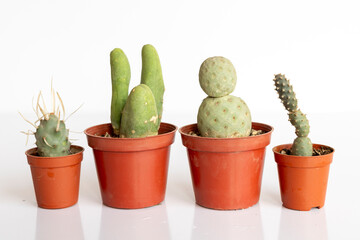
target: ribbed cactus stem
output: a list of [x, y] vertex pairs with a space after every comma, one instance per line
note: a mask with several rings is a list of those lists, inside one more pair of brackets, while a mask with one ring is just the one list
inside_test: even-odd
[[303, 156], [312, 156], [312, 144], [308, 136], [310, 129], [309, 122], [305, 114], [302, 113], [298, 107], [297, 103], [298, 101], [292, 86], [289, 81], [285, 76], [281, 74], [277, 74], [274, 79], [275, 85], [275, 89], [278, 93], [281, 100], [284, 106], [288, 112], [290, 122], [296, 129], [295, 133], [298, 137], [294, 141], [292, 149], [292, 155]]

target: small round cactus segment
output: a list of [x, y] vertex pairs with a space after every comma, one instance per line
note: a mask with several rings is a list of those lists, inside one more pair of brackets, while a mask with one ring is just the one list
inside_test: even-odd
[[228, 138], [241, 137], [245, 137], [250, 135], [251, 131], [251, 116], [249, 108], [246, 104], [241, 98], [230, 95], [218, 98], [208, 97], [204, 99], [198, 111], [197, 121], [200, 134], [204, 137]]
[[307, 137], [298, 137], [294, 140], [291, 151], [292, 155], [301, 156], [312, 156], [313, 151], [312, 148], [312, 144], [311, 140]]
[[124, 52], [119, 48], [115, 48], [110, 54], [111, 73], [112, 87], [111, 113], [111, 120], [113, 131], [115, 135], [119, 135], [120, 131], [120, 127], [122, 111], [125, 105], [128, 96], [129, 84], [131, 75], [130, 70], [130, 66], [127, 58]]
[[307, 137], [309, 133], [310, 129], [309, 124], [308, 118], [307, 120], [305, 113], [304, 115], [300, 110], [295, 110], [297, 111], [291, 112], [289, 114], [289, 119], [292, 125], [295, 126], [296, 130], [295, 132], [297, 136], [302, 137]]
[[163, 97], [165, 89], [160, 61], [158, 54], [155, 48], [152, 45], [148, 44], [143, 46], [142, 51], [142, 65], [141, 80], [141, 84], [146, 84], [151, 90], [154, 96], [156, 103], [157, 111], [159, 116], [158, 127], [159, 129], [161, 123], [163, 108]]
[[151, 90], [148, 86], [144, 84], [140, 84], [131, 90], [130, 94], [126, 102], [125, 106], [123, 110], [120, 129], [120, 137], [125, 138], [136, 138], [157, 135], [158, 133], [158, 117], [155, 99]]
[[70, 147], [71, 143], [69, 141], [68, 137], [69, 133], [68, 129], [66, 129], [64, 121], [60, 120], [57, 116], [53, 114], [49, 114], [48, 120], [45, 118], [41, 120], [39, 125], [36, 130], [35, 135], [37, 148], [37, 152], [39, 156], [46, 157], [52, 157], [65, 156], [70, 154]]
[[214, 57], [211, 57], [205, 60], [202, 64], [200, 68], [199, 75], [199, 79], [200, 85], [203, 90], [208, 96], [213, 97], [222, 97], [228, 95], [234, 91], [236, 84], [237, 78], [235, 69], [232, 63], [227, 59], [223, 57], [218, 56]]
[[297, 100], [292, 86], [289, 82], [290, 81], [285, 78], [285, 75], [280, 74], [276, 74], [274, 80], [276, 89], [275, 89], [278, 93], [281, 100], [284, 106], [289, 112], [293, 112], [294, 111], [298, 108], [297, 104]]
[[290, 84], [289, 80], [285, 79], [285, 75], [277, 74], [274, 80], [276, 89], [275, 89], [278, 93], [281, 100], [284, 106], [288, 111], [289, 119], [291, 123], [296, 129], [295, 133], [298, 137], [294, 140], [291, 152], [292, 155], [301, 156], [311, 156], [313, 151], [312, 143], [308, 137], [310, 130], [309, 122], [305, 115], [298, 108], [297, 102], [298, 101], [293, 90], [293, 88]]

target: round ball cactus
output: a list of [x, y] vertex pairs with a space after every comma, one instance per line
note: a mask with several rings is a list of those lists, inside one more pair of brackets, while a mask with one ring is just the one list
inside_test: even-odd
[[212, 57], [205, 60], [202, 64], [200, 68], [199, 75], [200, 86], [208, 96], [213, 97], [222, 97], [232, 93], [235, 88], [237, 79], [236, 72], [234, 67], [232, 63], [227, 59], [223, 57], [215, 56], [217, 57]]
[[201, 136], [206, 137], [229, 138], [236, 137], [245, 137], [250, 135], [251, 131], [251, 115], [248, 107], [244, 101], [241, 98], [230, 95], [225, 96], [217, 98], [209, 97], [205, 98], [202, 103], [199, 109], [197, 118], [198, 128]]

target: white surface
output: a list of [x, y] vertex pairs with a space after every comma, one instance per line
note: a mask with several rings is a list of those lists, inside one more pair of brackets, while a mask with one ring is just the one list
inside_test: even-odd
[[[206, 209], [195, 205], [185, 147], [183, 147], [178, 132], [171, 151], [166, 198], [161, 205], [139, 210], [121, 210], [109, 208], [102, 205], [92, 151], [87, 145], [84, 134], [70, 134], [80, 140], [75, 143], [86, 147], [82, 168], [80, 187], [80, 195], [78, 204], [70, 208], [61, 210], [46, 210], [37, 208], [32, 184], [31, 173], [23, 152], [34, 145], [24, 146], [25, 136], [17, 133], [18, 126], [26, 127], [22, 119], [16, 115], [1, 115], [2, 122], [1, 127], [2, 136], [8, 136], [8, 143], [1, 139], [2, 152], [7, 153], [0, 158], [3, 165], [0, 169], [0, 239], [190, 239], [194, 240], [205, 239], [359, 239], [360, 193], [357, 186], [359, 165], [358, 156], [353, 150], [357, 148], [359, 130], [349, 131], [339, 131], [334, 134], [327, 133], [326, 129], [330, 129], [333, 123], [326, 119], [332, 118], [334, 122], [342, 122], [343, 115], [310, 114], [313, 120], [311, 137], [315, 143], [321, 142], [336, 148], [334, 161], [331, 165], [326, 203], [323, 209], [314, 209], [309, 212], [301, 212], [285, 209], [281, 205], [276, 166], [271, 150], [273, 146], [290, 141], [295, 133], [286, 134], [287, 127], [286, 114], [283, 112], [269, 115], [254, 115], [254, 120], [264, 122], [275, 127], [270, 146], [267, 149], [260, 202], [251, 208], [238, 211], [219, 211]], [[67, 125], [73, 130], [82, 131], [86, 127], [106, 121], [106, 116], [85, 114], [80, 111]], [[191, 122], [193, 116], [183, 115], [164, 115], [165, 121], [181, 126]], [[348, 118], [347, 126], [354, 126], [360, 114], [344, 113]]]
[[[69, 1], [15, 1], [0, 1], [0, 133], [1, 164], [0, 171], [0, 239], [88, 239], [200, 239], [359, 239], [360, 198], [358, 170], [360, 166], [358, 151], [360, 106], [359, 84], [360, 80], [360, 26], [359, 1], [306, 0], [299, 2], [283, 0], [267, 1], [194, 1], [190, 0], [178, 1], [99, 1], [91, 0]], [[151, 208], [131, 211], [110, 209], [102, 206], [92, 153], [86, 146], [82, 169], [79, 204], [69, 209], [50, 211], [37, 208], [29, 169], [23, 152], [33, 145], [24, 146], [25, 137], [18, 132], [32, 128], [15, 113], [19, 109], [28, 119], [35, 119], [31, 109], [31, 100], [41, 89], [49, 97], [50, 79], [54, 78], [54, 85], [63, 98], [68, 114], [84, 102], [85, 106], [68, 121], [68, 127], [78, 132], [92, 125], [108, 122], [111, 96], [109, 53], [115, 47], [121, 47], [129, 58], [132, 76], [131, 88], [139, 83], [141, 68], [140, 48], [147, 43], [154, 44], [160, 56], [166, 88], [164, 107], [164, 121], [180, 126], [195, 122], [198, 107], [205, 96], [198, 83], [197, 75], [200, 65], [207, 57], [219, 55], [229, 58], [237, 69], [238, 83], [233, 94], [244, 99], [249, 106], [254, 121], [267, 123], [275, 127], [271, 144], [267, 150], [260, 203], [251, 208], [242, 211], [220, 212], [195, 206], [186, 154], [178, 133], [172, 148], [166, 199], [162, 205]], [[273, 74], [283, 72], [290, 78], [299, 99], [299, 106], [309, 117], [311, 128], [310, 136], [313, 142], [327, 144], [336, 149], [334, 162], [331, 166], [326, 204], [325, 208], [305, 213], [287, 210], [281, 207], [276, 167], [271, 150], [274, 145], [291, 142], [294, 137], [294, 129], [286, 120], [286, 115], [273, 88]], [[72, 138], [79, 138], [78, 145], [87, 146], [85, 135], [72, 134]]]

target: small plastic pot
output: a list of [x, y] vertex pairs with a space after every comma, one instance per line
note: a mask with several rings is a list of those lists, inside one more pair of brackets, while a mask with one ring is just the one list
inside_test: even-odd
[[166, 187], [170, 150], [170, 145], [173, 143], [177, 127], [167, 123], [161, 123], [158, 135], [141, 138], [119, 138], [103, 137], [107, 131], [110, 135], [112, 132], [111, 124], [104, 124], [91, 127], [84, 131], [87, 136], [88, 144], [93, 150], [97, 172], [103, 204], [111, 207], [118, 208], [134, 209], [148, 207], [159, 204], [164, 200]]
[[37, 156], [37, 148], [33, 148], [26, 151], [25, 153], [27, 157], [28, 163], [30, 165], [37, 203], [39, 207], [49, 209], [56, 209], [69, 207], [77, 203], [78, 199], [81, 164], [84, 148], [72, 144], [71, 151], [74, 154], [58, 157], [43, 157]]
[[256, 204], [259, 200], [264, 162], [266, 146], [269, 145], [273, 129], [271, 126], [259, 123], [253, 123], [252, 128], [258, 130], [264, 130], [266, 133], [257, 136], [253, 136], [238, 138], [212, 138], [195, 136], [188, 134], [192, 131], [197, 133], [197, 124], [193, 124], [185, 126], [180, 129], [183, 144], [187, 149], [188, 157], [196, 203], [201, 206], [213, 209], [224, 210], [244, 209]]
[[278, 169], [281, 197], [284, 207], [291, 209], [303, 211], [308, 211], [312, 208], [322, 208], [325, 203], [326, 192], [329, 172], [329, 168], [333, 158], [334, 149], [325, 145], [313, 144], [314, 149], [322, 147], [330, 148], [332, 152], [326, 155], [314, 156], [298, 156], [282, 154], [279, 152], [283, 149], [290, 149], [293, 144], [285, 144], [274, 147], [273, 150]]

